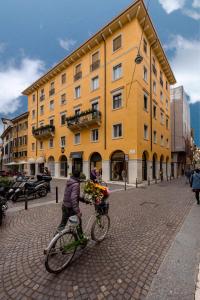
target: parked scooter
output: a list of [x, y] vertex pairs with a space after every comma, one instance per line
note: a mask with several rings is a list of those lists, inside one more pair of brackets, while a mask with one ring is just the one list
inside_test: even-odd
[[28, 181], [29, 179], [29, 177], [23, 177], [19, 176], [21, 177], [17, 177], [15, 182], [14, 182], [10, 188], [7, 192], [5, 196], [7, 200], [13, 200], [15, 192], [22, 184], [23, 186], [23, 183]]
[[17, 189], [15, 191], [12, 197], [12, 201], [16, 202], [18, 200], [21, 198], [31, 197], [35, 198], [40, 197], [44, 197], [47, 195], [48, 191], [48, 183], [47, 183], [43, 181], [35, 181], [37, 182], [31, 181], [24, 181], [26, 182], [21, 182], [21, 183]]
[[0, 198], [0, 227], [2, 224], [3, 217], [5, 217], [5, 212], [8, 208], [7, 201], [5, 198], [1, 197]]

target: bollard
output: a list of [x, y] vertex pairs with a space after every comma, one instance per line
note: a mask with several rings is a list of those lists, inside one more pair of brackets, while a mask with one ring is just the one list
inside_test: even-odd
[[148, 186], [150, 186], [150, 178], [148, 176]]
[[58, 187], [56, 185], [56, 203], [58, 203]]
[[170, 176], [170, 182], [171, 180], [171, 174]]
[[28, 208], [28, 198], [26, 194], [25, 201], [25, 210], [29, 209]]
[[167, 181], [170, 181], [168, 179], [168, 175], [167, 177]]
[[155, 177], [155, 184], [157, 184], [157, 177]]
[[138, 186], [137, 177], [136, 180], [136, 189]]

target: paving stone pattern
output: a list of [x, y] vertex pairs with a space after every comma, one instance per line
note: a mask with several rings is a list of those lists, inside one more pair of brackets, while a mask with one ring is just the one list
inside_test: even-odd
[[[0, 299], [5, 300], [9, 299], [18, 300], [33, 299], [37, 300], [72, 299], [134, 299], [145, 299], [154, 276], [157, 272], [162, 261], [176, 234], [194, 202], [190, 188], [184, 184], [184, 180], [179, 179], [168, 183], [166, 182], [141, 189], [134, 189], [113, 193], [110, 197], [110, 206], [111, 228], [107, 239], [99, 244], [90, 242], [87, 248], [78, 252], [70, 266], [59, 275], [50, 274], [45, 271], [43, 250], [47, 245], [52, 236], [54, 231], [60, 220], [61, 214], [61, 204], [52, 204], [13, 213], [8, 213], [0, 230]], [[85, 225], [94, 208], [90, 206], [81, 205]]]

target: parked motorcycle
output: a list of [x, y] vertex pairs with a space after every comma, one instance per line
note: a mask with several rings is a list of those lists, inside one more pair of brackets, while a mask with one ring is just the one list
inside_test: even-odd
[[8, 208], [7, 201], [5, 198], [1, 197], [0, 198], [0, 227], [2, 224], [3, 217], [5, 217], [5, 212]]
[[49, 184], [44, 181], [24, 181], [26, 182], [21, 182], [21, 183], [17, 189], [15, 191], [12, 197], [12, 201], [15, 202], [21, 198], [31, 197], [35, 198], [40, 197], [44, 197], [47, 195], [49, 186], [47, 185]]
[[22, 184], [23, 186], [23, 183], [28, 181], [30, 179], [27, 177], [17, 177], [15, 182], [14, 182], [10, 188], [7, 192], [5, 196], [7, 199], [8, 200], [13, 200], [15, 192]]

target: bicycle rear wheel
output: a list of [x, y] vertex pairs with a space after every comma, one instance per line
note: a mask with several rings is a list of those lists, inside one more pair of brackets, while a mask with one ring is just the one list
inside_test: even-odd
[[48, 250], [47, 253], [45, 261], [45, 266], [47, 271], [51, 273], [57, 274], [59, 273], [67, 267], [71, 261], [76, 251], [77, 247], [77, 237], [74, 233], [70, 232], [65, 232], [62, 234], [57, 234], [52, 243], [52, 244]]
[[106, 214], [104, 215], [98, 215], [95, 220], [92, 226], [91, 233], [92, 240], [99, 242], [104, 240], [109, 230], [110, 226], [110, 217]]

